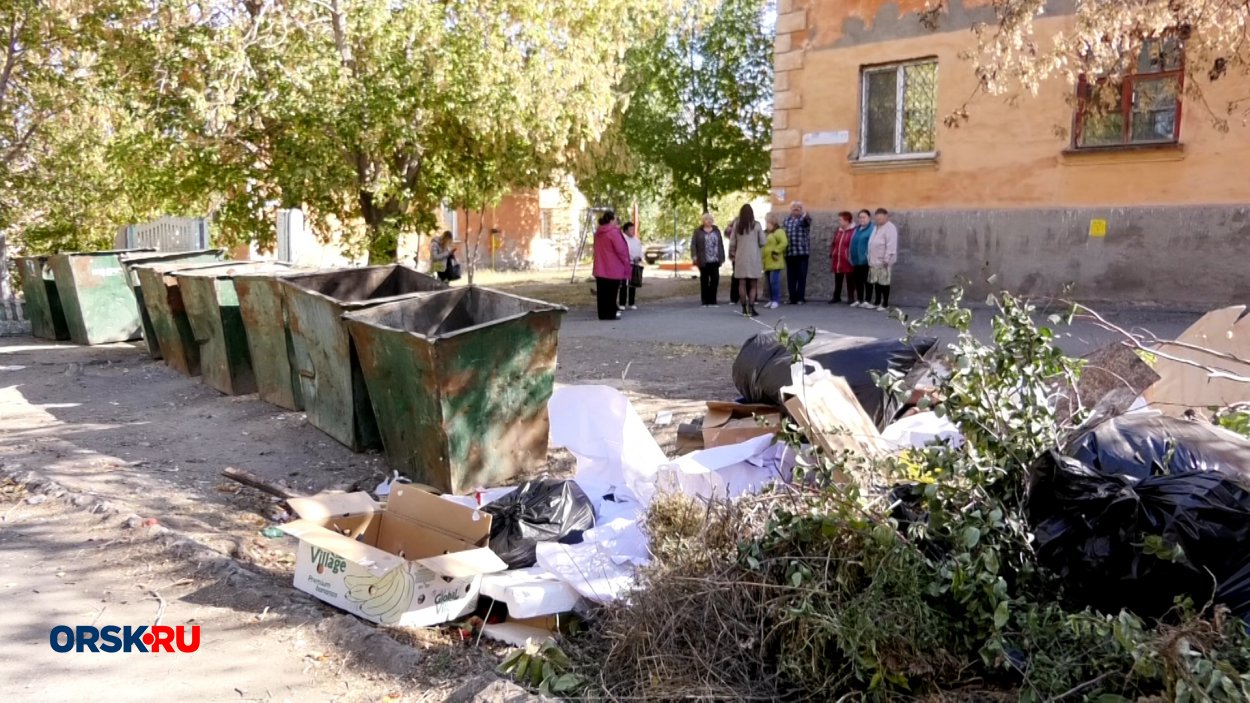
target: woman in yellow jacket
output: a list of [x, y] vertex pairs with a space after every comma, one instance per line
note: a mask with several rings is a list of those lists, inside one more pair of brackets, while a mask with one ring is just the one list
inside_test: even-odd
[[768, 281], [770, 298], [769, 309], [778, 309], [781, 304], [781, 273], [785, 266], [785, 253], [789, 244], [788, 238], [784, 228], [779, 227], [775, 213], [769, 212], [766, 217], [766, 228], [767, 236], [764, 245], [761, 250], [763, 263], [763, 268]]

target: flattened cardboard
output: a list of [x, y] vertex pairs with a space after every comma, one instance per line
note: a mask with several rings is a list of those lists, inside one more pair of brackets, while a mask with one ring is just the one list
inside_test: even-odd
[[[410, 486], [395, 489], [385, 510], [364, 493], [326, 495], [288, 500], [301, 519], [283, 526], [284, 531], [300, 540], [297, 554], [294, 586], [315, 597], [375, 623], [419, 627], [441, 624], [465, 614], [475, 608], [483, 574], [505, 570], [507, 565], [489, 550], [476, 546], [489, 538], [490, 515], [440, 499]], [[413, 552], [400, 555], [401, 548]]]
[[[1162, 378], [1143, 394], [1152, 408], [1171, 416], [1182, 417], [1189, 409], [1206, 417], [1209, 408], [1222, 408], [1250, 400], [1250, 384], [1231, 379], [1214, 378], [1204, 369], [1159, 357], [1153, 368]], [[1250, 317], [1245, 306], [1235, 306], [1209, 312], [1182, 334], [1176, 341], [1250, 361]], [[1159, 350], [1170, 355], [1243, 377], [1250, 377], [1250, 364], [1220, 358], [1211, 354], [1180, 346], [1164, 344]]]
[[[779, 431], [781, 423], [780, 409], [772, 405], [744, 404], [710, 401], [707, 404], [708, 410], [703, 421], [703, 448], [707, 449], [738, 444], [757, 437], [775, 434]], [[765, 424], [761, 426], [756, 416], [762, 418]]]

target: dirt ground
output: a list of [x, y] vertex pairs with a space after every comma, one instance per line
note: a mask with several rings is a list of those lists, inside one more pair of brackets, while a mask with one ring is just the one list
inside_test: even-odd
[[[382, 455], [354, 454], [309, 425], [302, 413], [282, 411], [251, 396], [228, 398], [151, 360], [139, 343], [87, 348], [12, 337], [0, 339], [0, 585], [9, 607], [0, 612], [0, 675], [11, 700], [155, 700], [177, 692], [185, 700], [456, 700], [455, 691], [493, 671], [504, 648], [485, 643], [466, 643], [446, 631], [383, 631], [312, 600], [290, 587], [294, 539], [265, 537], [259, 532], [281, 514], [275, 499], [220, 477], [226, 467], [238, 467], [308, 494], [330, 489], [371, 489], [389, 473]], [[624, 390], [648, 423], [662, 410], [674, 412], [673, 424], [655, 428], [656, 436], [671, 454], [678, 423], [700, 415], [706, 398], [725, 398], [734, 349], [661, 344], [579, 335], [560, 342], [558, 383], [606, 384]], [[47, 642], [55, 624], [149, 624], [163, 601], [165, 624], [200, 623], [204, 642], [197, 654], [135, 659], [136, 655], [56, 654]], [[567, 453], [555, 450], [547, 467], [535, 467], [535, 474], [567, 475], [574, 465]], [[539, 296], [543, 285], [519, 284], [517, 292]], [[689, 283], [678, 280], [669, 292], [686, 296]]]

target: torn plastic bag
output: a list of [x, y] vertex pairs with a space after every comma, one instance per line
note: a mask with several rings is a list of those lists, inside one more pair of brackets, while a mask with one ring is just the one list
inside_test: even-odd
[[[883, 340], [819, 332], [803, 349], [806, 358], [817, 362], [832, 374], [845, 378], [857, 399], [874, 422], [879, 422], [884, 405], [884, 394], [876, 385], [871, 374], [893, 370], [906, 375], [937, 342], [931, 338], [912, 340]], [[778, 341], [775, 333], [760, 333], [748, 340], [743, 346], [733, 366], [732, 374], [736, 388], [748, 402], [782, 405], [781, 388], [790, 384], [791, 356]]]
[[536, 564], [536, 545], [540, 542], [558, 542], [573, 544], [581, 542], [583, 531], [595, 527], [595, 514], [592, 502], [574, 481], [546, 479], [524, 483], [515, 491], [483, 507], [482, 511], [493, 515], [489, 546], [511, 569], [526, 568]]
[[1246, 480], [1246, 463], [1224, 463], [1238, 456], [1250, 456], [1250, 441], [1215, 427], [1188, 421], [1163, 418], [1154, 413], [1134, 413], [1110, 421], [1076, 438], [1068, 448], [1071, 456], [1050, 452], [1034, 468], [1028, 508], [1040, 561], [1063, 579], [1067, 595], [1083, 604], [1110, 613], [1126, 608], [1144, 617], [1159, 617], [1173, 607], [1176, 596], [1189, 596], [1199, 608], [1211, 601], [1228, 606], [1238, 616], [1250, 615], [1250, 487]]

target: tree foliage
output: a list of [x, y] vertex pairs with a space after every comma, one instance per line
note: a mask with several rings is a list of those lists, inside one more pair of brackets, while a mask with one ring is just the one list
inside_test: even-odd
[[[440, 203], [477, 208], [496, 203], [509, 188], [540, 185], [566, 164], [571, 150], [599, 138], [616, 103], [611, 87], [629, 45], [665, 21], [668, 0], [453, 0], [437, 3], [378, 0], [233, 0], [205, 4], [194, 0], [81, 0], [60, 14], [33, 0], [19, 0], [16, 9], [0, 11], [0, 21], [30, 14], [42, 19], [20, 46], [48, 45], [57, 62], [43, 66], [43, 82], [23, 77], [33, 96], [27, 104], [49, 104], [39, 120], [79, 116], [74, 133], [92, 148], [84, 165], [47, 157], [52, 152], [73, 155], [73, 139], [49, 139], [26, 165], [35, 177], [10, 207], [29, 211], [41, 183], [58, 182], [92, 197], [104, 195], [134, 211], [171, 210], [208, 213], [227, 239], [265, 243], [273, 238], [274, 209], [302, 205], [317, 230], [343, 230], [351, 243], [375, 256], [392, 256], [399, 231], [428, 231]], [[21, 143], [27, 117], [0, 97], [0, 151]], [[103, 190], [99, 178], [64, 178], [84, 168], [116, 180]], [[62, 57], [82, 43], [84, 62], [70, 70]], [[95, 32], [80, 31], [83, 17], [93, 18]], [[100, 207], [92, 211], [110, 220], [120, 214]]]
[[[968, 53], [984, 90], [993, 95], [1021, 89], [1035, 95], [1043, 82], [1056, 77], [1074, 84], [1081, 76], [1105, 78], [1110, 82], [1136, 71], [1143, 40], [1168, 39], [1180, 42], [1184, 51], [1185, 92], [1207, 108], [1218, 129], [1227, 130], [1230, 116], [1246, 117], [1250, 95], [1219, 105], [1207, 105], [1202, 86], [1212, 81], [1250, 75], [1250, 43], [1245, 40], [1250, 19], [1250, 6], [1239, 0], [1076, 0], [1074, 23], [1052, 36], [1038, 37], [1036, 21], [1047, 16], [1047, 0], [994, 0], [995, 21], [974, 28], [978, 41], [976, 50]], [[921, 17], [928, 26], [939, 26], [947, 3], [941, 0]]]
[[629, 52], [621, 85], [623, 97], [618, 114], [619, 126], [594, 159], [590, 177], [578, 181], [609, 192], [632, 188], [634, 193], [653, 191], [657, 172], [667, 174], [665, 199], [674, 204], [681, 201], [699, 204], [705, 210], [710, 210], [718, 198], [735, 192], [760, 193], [766, 191], [770, 166], [772, 79], [772, 33], [765, 19], [771, 4], [762, 0], [685, 0], [669, 27], [653, 40], [640, 43]]

